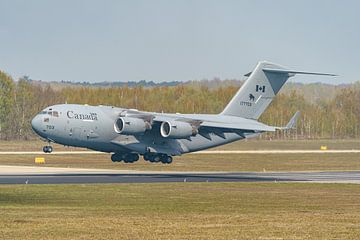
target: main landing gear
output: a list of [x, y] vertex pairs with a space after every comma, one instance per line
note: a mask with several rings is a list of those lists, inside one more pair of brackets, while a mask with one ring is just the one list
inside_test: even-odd
[[172, 156], [171, 156], [164, 154], [145, 153], [143, 157], [145, 161], [154, 162], [160, 162], [165, 164], [169, 164], [172, 163], [173, 159]]
[[111, 160], [114, 162], [120, 162], [122, 161], [126, 163], [131, 163], [135, 162], [139, 160], [139, 155], [134, 153], [114, 153], [113, 155], [112, 153]]
[[[171, 156], [164, 154], [145, 153], [143, 157], [145, 161], [148, 161], [154, 163], [160, 162], [165, 164], [169, 164], [172, 163], [173, 159], [172, 156]], [[114, 153], [113, 155], [112, 153], [111, 160], [114, 162], [118, 162], [131, 163], [135, 162], [139, 160], [139, 155], [135, 153]]]
[[43, 152], [46, 153], [51, 153], [53, 150], [52, 146], [44, 146], [43, 148]]

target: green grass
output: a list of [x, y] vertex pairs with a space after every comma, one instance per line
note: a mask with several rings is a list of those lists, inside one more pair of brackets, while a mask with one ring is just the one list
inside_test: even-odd
[[169, 183], [165, 184], [115, 184], [93, 185], [24, 185], [0, 186], [0, 239], [357, 239], [360, 234], [360, 185], [350, 184], [269, 183]]

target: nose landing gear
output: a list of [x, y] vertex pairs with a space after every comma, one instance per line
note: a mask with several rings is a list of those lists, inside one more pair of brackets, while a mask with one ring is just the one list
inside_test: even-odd
[[43, 152], [46, 153], [51, 153], [53, 150], [52, 146], [44, 146], [43, 148]]

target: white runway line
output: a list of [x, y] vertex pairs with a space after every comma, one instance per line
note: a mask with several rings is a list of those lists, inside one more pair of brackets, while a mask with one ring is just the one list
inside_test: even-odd
[[2, 176], [11, 175], [42, 174], [40, 175], [57, 174], [101, 174], [124, 173], [130, 173], [133, 171], [126, 170], [122, 170], [100, 169], [92, 169], [70, 168], [47, 167], [40, 166], [42, 167], [32, 166], [16, 166], [4, 165], [0, 165], [0, 175]]
[[202, 151], [193, 153], [194, 154], [290, 154], [311, 153], [360, 153], [360, 149], [351, 149], [347, 150], [216, 150], [212, 151], [210, 150], [206, 151]]
[[8, 151], [4, 152], [0, 152], [0, 155], [75, 155], [96, 154], [108, 154], [106, 153], [94, 151], [55, 151], [51, 153], [46, 153], [39, 151], [18, 151], [20, 152], [14, 151]]
[[[327, 154], [332, 153], [330, 154], [339, 153], [360, 153], [360, 149], [350, 149], [346, 150], [213, 150], [194, 152], [190, 154], [302, 154], [306, 153], [313, 154]], [[105, 154], [109, 153], [105, 153], [93, 151], [55, 151], [50, 154], [39, 151], [8, 151], [4, 152], [0, 152], [0, 155], [88, 155]]]
[[184, 171], [178, 172], [180, 171], [155, 171], [133, 170], [109, 169], [100, 169], [78, 168], [51, 167], [41, 166], [28, 166], [6, 165], [0, 165], [0, 176], [13, 175], [35, 175], [33, 174], [41, 175], [64, 174], [224, 174], [228, 172], [224, 171]]

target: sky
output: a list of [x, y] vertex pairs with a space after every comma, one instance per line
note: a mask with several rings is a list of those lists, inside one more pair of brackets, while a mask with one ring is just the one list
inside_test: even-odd
[[335, 73], [339, 77], [297, 76], [293, 81], [306, 82], [322, 82], [334, 84], [348, 83], [360, 80], [360, 1], [308, 0], [295, 1], [291, 0], [233, 0], [171, 0], [133, 0], [129, 1], [113, 0], [32, 0], [0, 0], [0, 69], [17, 78], [26, 75], [33, 79], [48, 81], [87, 81], [91, 82], [152, 80], [156, 82], [167, 81], [181, 81], [219, 78], [224, 79], [240, 79], [255, 67], [258, 61], [265, 60], [281, 64], [295, 70]]

